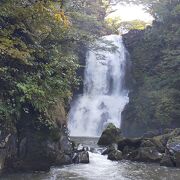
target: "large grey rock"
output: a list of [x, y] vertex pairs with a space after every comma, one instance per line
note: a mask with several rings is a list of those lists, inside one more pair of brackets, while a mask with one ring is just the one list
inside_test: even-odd
[[86, 151], [82, 151], [84, 152], [80, 152], [78, 156], [79, 156], [79, 163], [85, 163], [85, 164], [89, 163], [89, 153]]
[[171, 155], [165, 154], [164, 155], [161, 161], [160, 160], [160, 165], [163, 166], [170, 167], [174, 167], [175, 165], [172, 160], [170, 156]]
[[162, 154], [158, 152], [156, 148], [154, 147], [142, 147], [138, 149], [138, 154], [135, 159], [135, 160], [145, 162], [160, 162], [162, 158]]
[[59, 129], [57, 130], [58, 136], [53, 135], [53, 137], [50, 135], [47, 136], [42, 132], [33, 131], [28, 129], [22, 136], [19, 140], [19, 147], [18, 151], [19, 151], [18, 157], [14, 159], [10, 158], [8, 166], [8, 168], [12, 168], [13, 170], [28, 171], [32, 171], [30, 170], [37, 171], [41, 170], [44, 171], [49, 170], [52, 165], [58, 165], [71, 164], [72, 162], [72, 157], [73, 151], [72, 144], [69, 139], [64, 128], [63, 129]]
[[165, 147], [162, 143], [162, 140], [163, 136], [155, 136], [155, 137], [147, 139], [143, 139], [141, 145], [141, 147], [154, 147], [161, 153], [165, 153]]
[[89, 154], [87, 148], [88, 150], [88, 147], [84, 147], [82, 144], [78, 144], [74, 149], [75, 149], [74, 152], [72, 159], [73, 163], [77, 164], [82, 163], [87, 164], [85, 163], [89, 163]]
[[115, 150], [111, 151], [108, 155], [108, 159], [110, 160], [117, 161], [122, 160], [122, 152], [118, 150]]
[[104, 146], [110, 145], [117, 142], [121, 137], [121, 133], [120, 129], [115, 127], [115, 124], [114, 126], [111, 122], [103, 132], [98, 142], [98, 145], [106, 145]]
[[[173, 157], [173, 161], [175, 162], [176, 166], [176, 167], [180, 167], [180, 136], [175, 136], [177, 137], [173, 137], [168, 140], [167, 144], [167, 148], [169, 152]], [[179, 135], [179, 131], [178, 133], [175, 135]], [[176, 130], [175, 134], [177, 132]]]

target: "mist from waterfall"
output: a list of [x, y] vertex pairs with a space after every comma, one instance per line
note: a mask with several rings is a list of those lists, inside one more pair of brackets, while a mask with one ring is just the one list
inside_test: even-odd
[[[128, 94], [128, 90], [124, 86], [125, 75], [126, 65], [126, 50], [123, 44], [122, 37], [118, 35], [109, 35], [103, 37], [103, 40], [112, 41], [110, 42], [118, 48], [114, 51], [109, 51], [101, 49], [93, 50], [89, 51], [86, 58], [86, 65], [84, 77], [84, 90], [83, 95], [79, 96], [71, 106], [68, 118], [69, 120], [68, 127], [70, 131], [70, 136], [99, 136], [102, 132], [106, 125], [111, 122], [119, 128], [121, 124], [121, 114], [125, 106], [129, 101]], [[96, 43], [100, 45], [109, 48], [109, 45], [100, 41]]]

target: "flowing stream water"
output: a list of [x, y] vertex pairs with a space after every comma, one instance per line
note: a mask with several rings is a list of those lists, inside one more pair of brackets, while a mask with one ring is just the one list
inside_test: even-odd
[[[129, 100], [128, 96], [128, 92], [124, 86], [124, 81], [126, 65], [126, 51], [122, 41], [122, 37], [118, 35], [109, 35], [103, 37], [103, 42], [99, 40], [96, 45], [100, 47], [104, 46], [104, 49], [92, 50], [88, 52], [86, 60], [86, 65], [84, 79], [84, 90], [83, 95], [78, 97], [72, 105], [69, 115], [69, 128], [71, 136], [88, 136], [90, 137], [95, 136], [99, 136], [106, 125], [111, 122], [118, 127], [120, 127], [121, 121], [121, 113]], [[116, 47], [116, 51], [106, 51], [111, 45], [105, 42], [109, 41], [112, 45]]]

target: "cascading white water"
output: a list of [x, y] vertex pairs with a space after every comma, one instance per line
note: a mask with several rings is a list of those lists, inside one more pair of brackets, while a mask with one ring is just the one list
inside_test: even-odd
[[[109, 41], [114, 45], [118, 47], [116, 51], [95, 50], [89, 51], [86, 60], [86, 64], [84, 82], [84, 91], [83, 95], [78, 98], [72, 105], [69, 115], [69, 124], [68, 124], [71, 136], [99, 136], [102, 132], [105, 126], [110, 122], [114, 123], [118, 127], [120, 127], [121, 121], [121, 114], [125, 106], [129, 100], [128, 95], [128, 91], [124, 87], [124, 80], [126, 65], [126, 52], [125, 48], [123, 44], [122, 37], [118, 35], [109, 35], [102, 38]], [[110, 46], [108, 44], [104, 43], [105, 48]], [[101, 45], [102, 45], [102, 42], [97, 42]]]

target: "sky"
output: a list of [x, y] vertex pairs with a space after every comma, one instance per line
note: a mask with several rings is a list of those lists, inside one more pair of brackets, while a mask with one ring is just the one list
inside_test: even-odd
[[137, 19], [142, 20], [146, 22], [151, 22], [153, 19], [153, 17], [149, 14], [143, 10], [143, 6], [141, 5], [134, 5], [130, 4], [126, 5], [121, 5], [119, 4], [115, 6], [112, 6], [112, 10], [114, 10], [116, 11], [107, 16], [112, 18], [115, 17], [120, 17], [122, 21], [129, 21]]

